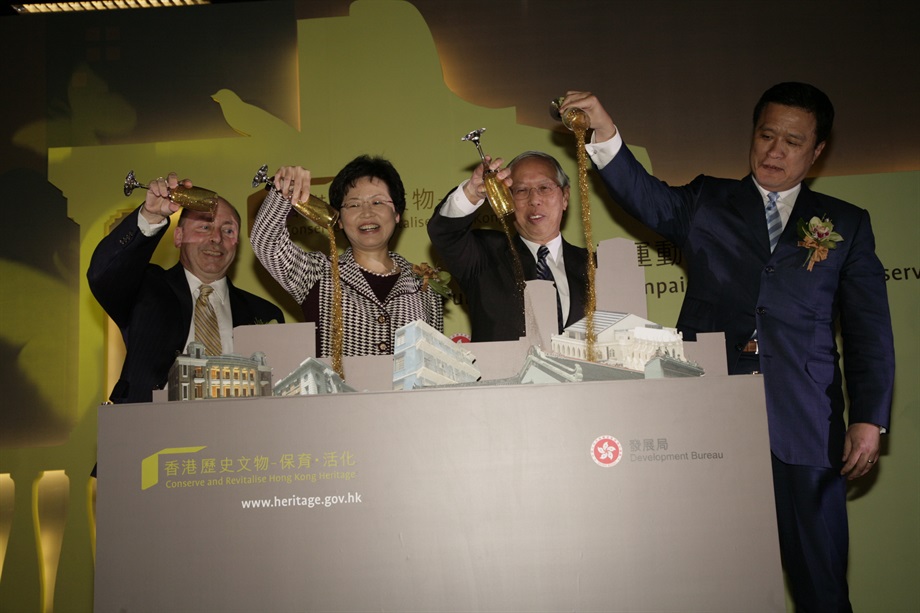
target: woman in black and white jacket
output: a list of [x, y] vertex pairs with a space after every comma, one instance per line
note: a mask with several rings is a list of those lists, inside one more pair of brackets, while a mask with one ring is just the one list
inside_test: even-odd
[[[443, 332], [443, 298], [413, 272], [412, 264], [398, 254], [389, 250], [389, 243], [405, 208], [405, 191], [399, 174], [388, 160], [364, 155], [352, 160], [334, 178], [329, 191], [330, 205], [340, 213], [338, 223], [351, 245], [339, 258], [339, 269], [342, 288], [343, 356], [392, 354], [394, 333], [399, 327], [420, 319]], [[320, 357], [331, 356], [333, 299], [331, 258], [325, 253], [304, 250], [291, 241], [286, 224], [293, 202], [306, 202], [309, 198], [310, 172], [302, 167], [286, 166], [279, 169], [270, 182], [272, 187], [255, 218], [250, 237], [253, 249], [260, 262], [301, 306], [306, 320], [317, 323], [317, 352]]]

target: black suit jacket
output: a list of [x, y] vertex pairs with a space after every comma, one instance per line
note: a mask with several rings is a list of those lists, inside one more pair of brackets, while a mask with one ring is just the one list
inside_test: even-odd
[[[106, 312], [120, 328], [127, 351], [120, 378], [109, 397], [113, 403], [151, 402], [153, 390], [162, 388], [167, 381], [168, 372], [177, 354], [184, 352], [193, 314], [193, 302], [183, 267], [180, 263], [167, 270], [152, 264], [150, 260], [158, 243], [166, 232], [165, 227], [153, 237], [146, 237], [138, 228], [138, 216], [136, 212], [129, 216], [101, 241], [93, 254], [87, 275], [91, 291]], [[283, 314], [277, 306], [259, 297], [235, 287], [228, 279], [228, 287], [233, 326], [272, 321], [283, 322]]]
[[[517, 290], [509, 241], [503, 232], [471, 228], [476, 214], [458, 218], [443, 217], [439, 212], [446, 198], [437, 207], [428, 225], [429, 236], [444, 265], [462, 288], [467, 300], [471, 325], [471, 338], [475, 342], [517, 340], [525, 334], [523, 298]], [[565, 327], [583, 318], [587, 291], [587, 250], [570, 244], [563, 239], [562, 253], [569, 287], [570, 306]], [[536, 261], [528, 248], [518, 236], [514, 235], [512, 242], [520, 257], [525, 280], [536, 280]]]

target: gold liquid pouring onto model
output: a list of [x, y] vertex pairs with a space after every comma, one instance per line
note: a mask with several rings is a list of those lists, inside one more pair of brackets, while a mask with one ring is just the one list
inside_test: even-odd
[[486, 162], [486, 158], [480, 146], [481, 135], [486, 129], [482, 128], [468, 133], [460, 140], [472, 142], [476, 147], [481, 159], [483, 167], [483, 179], [488, 200], [498, 219], [508, 241], [512, 260], [512, 265], [515, 281], [515, 285], [521, 297], [522, 315], [526, 318], [526, 308], [524, 304], [524, 294], [526, 286], [522, 264], [516, 248], [506, 219], [514, 214], [515, 210], [513, 198], [507, 185], [497, 177], [496, 171], [491, 170]]
[[559, 108], [564, 98], [560, 97], [552, 102], [550, 111], [554, 118], [561, 120], [564, 126], [575, 134], [577, 146], [578, 180], [583, 225], [585, 234], [585, 241], [589, 256], [587, 266], [587, 293], [585, 309], [586, 331], [586, 357], [588, 361], [596, 362], [596, 331], [594, 325], [594, 319], [596, 308], [595, 269], [595, 249], [593, 241], [587, 176], [588, 160], [585, 144], [585, 135], [590, 126], [590, 120], [585, 112], [577, 108], [570, 108], [564, 113], [559, 113]]
[[[325, 230], [329, 238], [329, 248], [331, 264], [332, 297], [332, 325], [331, 336], [332, 354], [331, 358], [333, 370], [345, 381], [343, 362], [344, 328], [343, 320], [341, 279], [339, 273], [339, 260], [335, 234], [335, 225], [339, 218], [339, 213], [333, 209], [329, 204], [316, 196], [310, 195], [307, 201], [292, 202], [292, 207], [297, 213], [311, 221]], [[262, 183], [266, 183], [266, 189], [270, 189], [273, 178], [267, 177], [267, 165], [263, 165], [253, 178], [252, 187], [256, 187]]]

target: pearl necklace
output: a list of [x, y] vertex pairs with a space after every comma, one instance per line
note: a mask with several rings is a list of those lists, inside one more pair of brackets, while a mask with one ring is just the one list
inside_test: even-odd
[[356, 259], [355, 263], [360, 270], [368, 274], [379, 277], [386, 277], [391, 276], [397, 273], [399, 269], [398, 265], [394, 260], [393, 266], [390, 270], [383, 272], [377, 272], [369, 270], [361, 265]]

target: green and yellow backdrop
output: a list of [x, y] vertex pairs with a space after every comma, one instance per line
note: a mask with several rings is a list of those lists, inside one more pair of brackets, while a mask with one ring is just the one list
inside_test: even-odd
[[[142, 181], [173, 171], [220, 192], [244, 213], [244, 239], [261, 192], [249, 185], [258, 166], [302, 165], [313, 171], [316, 195], [325, 196], [329, 178], [357, 154], [368, 153], [389, 157], [402, 174], [409, 202], [394, 247], [411, 261], [438, 264], [424, 228], [435, 204], [469, 173], [478, 155], [460, 136], [484, 126], [485, 152], [509, 159], [524, 149], [548, 150], [575, 176], [575, 138], [549, 117], [549, 100], [572, 88], [597, 92], [623, 134], [657, 176], [676, 185], [700, 173], [738, 177], [746, 174], [752, 106], [764, 88], [783, 80], [810, 81], [829, 93], [839, 113], [830, 145], [815, 170], [812, 187], [869, 209], [884, 265], [896, 339], [897, 371], [892, 424], [877, 471], [851, 486], [850, 583], [856, 611], [920, 611], [920, 442], [917, 314], [920, 310], [920, 128], [920, 80], [912, 67], [920, 55], [920, 9], [899, 3], [692, 1], [529, 0], [446, 2], [435, 0], [269, 0], [194, 7], [1, 17], [2, 61], [0, 300], [0, 611], [90, 611], [93, 599], [95, 482], [88, 477], [95, 460], [96, 407], [105, 400], [121, 364], [120, 337], [88, 291], [84, 272], [100, 238], [144, 197], [122, 195], [122, 181], [132, 168]], [[650, 319], [673, 326], [686, 282], [680, 252], [621, 213], [594, 180], [591, 197], [594, 239], [628, 237], [636, 242], [638, 262], [645, 267]], [[290, 321], [300, 320], [299, 309], [259, 266], [244, 240], [232, 273], [235, 283], [282, 304]], [[460, 296], [447, 306], [447, 333], [469, 331]], [[585, 244], [576, 196], [562, 232], [572, 243]], [[306, 247], [323, 248], [326, 240], [307, 222], [295, 222], [293, 232]], [[177, 258], [170, 240], [164, 240], [154, 259], [165, 267]]]

